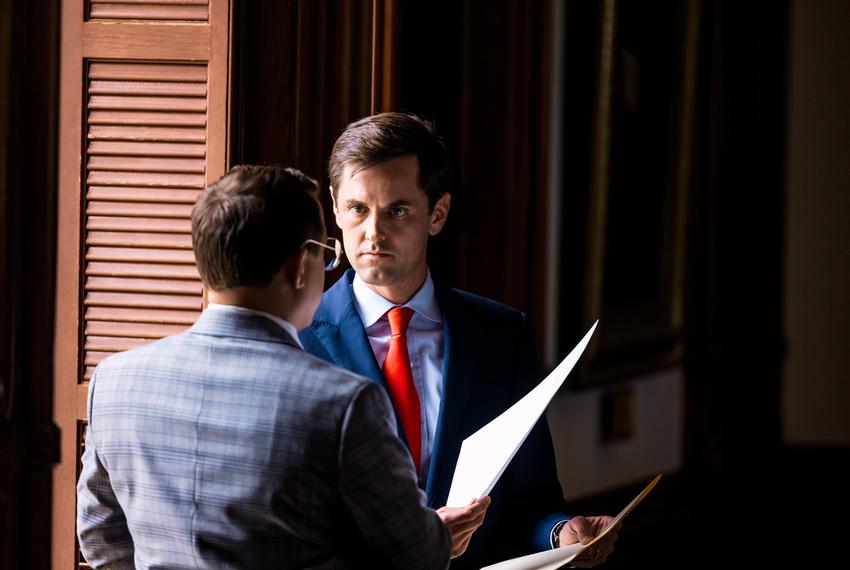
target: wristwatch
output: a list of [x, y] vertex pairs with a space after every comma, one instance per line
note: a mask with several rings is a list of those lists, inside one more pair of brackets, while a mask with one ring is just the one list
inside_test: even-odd
[[564, 520], [559, 522], [553, 527], [552, 532], [550, 539], [551, 544], [553, 549], [555, 548], [559, 548], [560, 544], [560, 540], [559, 536], [560, 532], [563, 528], [570, 520]]

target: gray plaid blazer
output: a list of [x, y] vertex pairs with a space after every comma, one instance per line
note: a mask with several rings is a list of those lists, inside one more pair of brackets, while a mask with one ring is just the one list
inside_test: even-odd
[[83, 555], [94, 568], [384, 568], [446, 568], [449, 558], [449, 532], [432, 510], [427, 509], [408, 453], [397, 436], [391, 405], [381, 386], [304, 353], [284, 330], [265, 317], [229, 311], [206, 311], [189, 331], [105, 359], [97, 368], [90, 384], [88, 406], [89, 422], [82, 471], [78, 485], [77, 530]]

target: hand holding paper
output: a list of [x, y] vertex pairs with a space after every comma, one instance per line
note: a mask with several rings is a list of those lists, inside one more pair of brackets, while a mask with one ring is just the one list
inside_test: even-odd
[[590, 548], [620, 524], [624, 517], [630, 513], [649, 493], [660, 479], [662, 475], [658, 475], [618, 514], [608, 526], [592, 540], [585, 544], [577, 543], [552, 550], [545, 551], [505, 561], [482, 568], [482, 570], [555, 570], [572, 561], [583, 552]]

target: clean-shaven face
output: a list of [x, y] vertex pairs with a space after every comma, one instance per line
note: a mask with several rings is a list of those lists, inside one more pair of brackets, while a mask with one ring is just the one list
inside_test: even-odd
[[450, 204], [450, 195], [444, 194], [430, 213], [428, 199], [418, 180], [418, 161], [415, 155], [407, 155], [361, 170], [352, 176], [353, 167], [349, 164], [345, 166], [339, 187], [334, 198], [334, 211], [336, 222], [342, 231], [346, 256], [361, 279], [374, 290], [394, 302], [404, 302], [415, 293], [424, 280], [427, 271], [426, 260], [428, 235], [437, 235], [444, 225]]

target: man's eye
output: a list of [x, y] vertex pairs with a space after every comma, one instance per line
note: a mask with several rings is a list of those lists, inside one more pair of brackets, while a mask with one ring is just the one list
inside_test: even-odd
[[361, 215], [365, 213], [366, 212], [366, 208], [364, 206], [360, 205], [354, 205], [349, 208], [351, 212], [357, 215]]
[[403, 216], [407, 214], [407, 209], [402, 207], [393, 207], [390, 211], [393, 216], [395, 217], [399, 217]]

